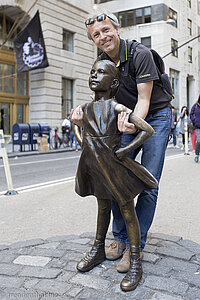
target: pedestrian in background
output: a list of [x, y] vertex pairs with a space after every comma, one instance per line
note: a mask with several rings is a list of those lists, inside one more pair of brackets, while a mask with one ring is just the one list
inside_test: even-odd
[[172, 106], [172, 113], [171, 128], [171, 132], [173, 140], [173, 144], [174, 148], [179, 148], [177, 144], [177, 132], [176, 128], [177, 122], [177, 114], [174, 106]]
[[177, 121], [179, 122], [180, 121], [179, 133], [181, 134], [182, 138], [182, 144], [183, 144], [181, 148], [181, 150], [184, 150], [185, 148], [185, 123], [187, 123], [187, 128], [186, 126], [188, 133], [188, 139], [189, 137], [189, 112], [187, 107], [185, 106], [184, 105], [181, 109], [180, 116], [179, 116]]
[[[190, 121], [189, 128], [191, 139], [193, 151], [195, 154], [196, 144], [196, 135], [193, 123], [194, 122]], [[198, 100], [194, 103], [197, 104]]]
[[69, 140], [70, 136], [71, 127], [70, 114], [68, 114], [66, 118], [64, 120], [62, 124], [62, 133], [63, 141], [64, 139]]
[[73, 145], [75, 146], [75, 150], [77, 153], [78, 149], [78, 143], [75, 136], [74, 131], [74, 126], [72, 120], [71, 122], [71, 117], [70, 115], [68, 116], [70, 123], [70, 129], [69, 136], [70, 142], [69, 140], [70, 146], [70, 148], [73, 149]]
[[200, 143], [200, 94], [198, 100], [193, 106], [192, 106], [190, 114], [190, 118], [193, 123], [196, 136], [196, 140], [195, 155], [195, 159], [194, 159], [197, 164], [199, 161]]

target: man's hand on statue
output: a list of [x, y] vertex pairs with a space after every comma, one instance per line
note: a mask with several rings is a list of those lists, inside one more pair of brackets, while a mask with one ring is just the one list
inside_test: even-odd
[[125, 112], [121, 112], [118, 116], [118, 128], [120, 132], [123, 132], [129, 134], [133, 134], [136, 130], [135, 125], [132, 123], [128, 122], [129, 116], [130, 115]]
[[125, 155], [123, 152], [122, 148], [121, 148], [117, 150], [116, 149], [115, 154], [120, 161]]
[[72, 121], [74, 121], [72, 122], [80, 127], [82, 127], [83, 112], [81, 106], [78, 106], [76, 109], [72, 109], [71, 112], [71, 116], [70, 116]]

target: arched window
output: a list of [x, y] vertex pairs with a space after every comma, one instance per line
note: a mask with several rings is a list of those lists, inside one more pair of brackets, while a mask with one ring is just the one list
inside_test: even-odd
[[17, 68], [15, 56], [14, 51], [14, 40], [17, 36], [20, 30], [18, 29], [11, 35], [9, 34], [14, 22], [10, 17], [4, 14], [0, 14], [0, 129], [3, 129], [5, 134], [11, 134], [13, 124], [18, 123], [23, 123], [28, 122], [28, 105], [29, 101], [28, 78], [28, 72], [17, 74]]

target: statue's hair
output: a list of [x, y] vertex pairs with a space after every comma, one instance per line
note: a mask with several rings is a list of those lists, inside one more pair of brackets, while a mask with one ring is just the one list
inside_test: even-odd
[[[111, 74], [113, 78], [114, 79], [112, 80], [117, 79], [119, 83], [120, 81], [120, 73], [118, 69], [112, 61], [108, 60], [99, 60], [101, 61], [96, 61], [93, 65], [94, 68], [94, 65], [98, 62], [98, 63], [102, 62], [102, 63], [106, 64], [106, 65], [108, 69], [110, 74]], [[111, 98], [115, 96], [117, 93], [119, 89], [119, 84], [118, 86], [114, 87], [111, 88], [111, 92], [110, 96]]]
[[[112, 13], [105, 11], [107, 10], [102, 10], [100, 11], [99, 9], [98, 13], [96, 10], [94, 14], [92, 14], [88, 15], [88, 18], [87, 19], [92, 17], [94, 18], [101, 14], [105, 13], [107, 16], [111, 18], [112, 19], [109, 19], [112, 24], [114, 28], [119, 28], [120, 26], [119, 22], [116, 16]], [[87, 35], [89, 40], [92, 40], [92, 38], [88, 31], [88, 26], [87, 29]]]

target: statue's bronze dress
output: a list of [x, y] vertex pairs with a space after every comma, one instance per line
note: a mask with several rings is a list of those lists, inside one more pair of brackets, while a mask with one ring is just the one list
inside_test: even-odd
[[75, 190], [82, 197], [90, 195], [94, 195], [99, 199], [106, 199], [118, 201], [120, 205], [124, 205], [127, 201], [131, 201], [137, 195], [145, 189], [155, 188], [157, 185], [155, 178], [140, 164], [127, 157], [123, 158], [123, 160], [119, 160], [115, 154], [115, 150], [120, 148], [121, 138], [121, 134], [118, 130], [117, 125], [117, 117], [118, 113], [115, 109], [115, 107], [118, 103], [113, 99], [109, 99], [109, 100], [87, 103], [83, 109], [83, 130], [82, 153], [80, 159], [76, 177], [76, 185]]

